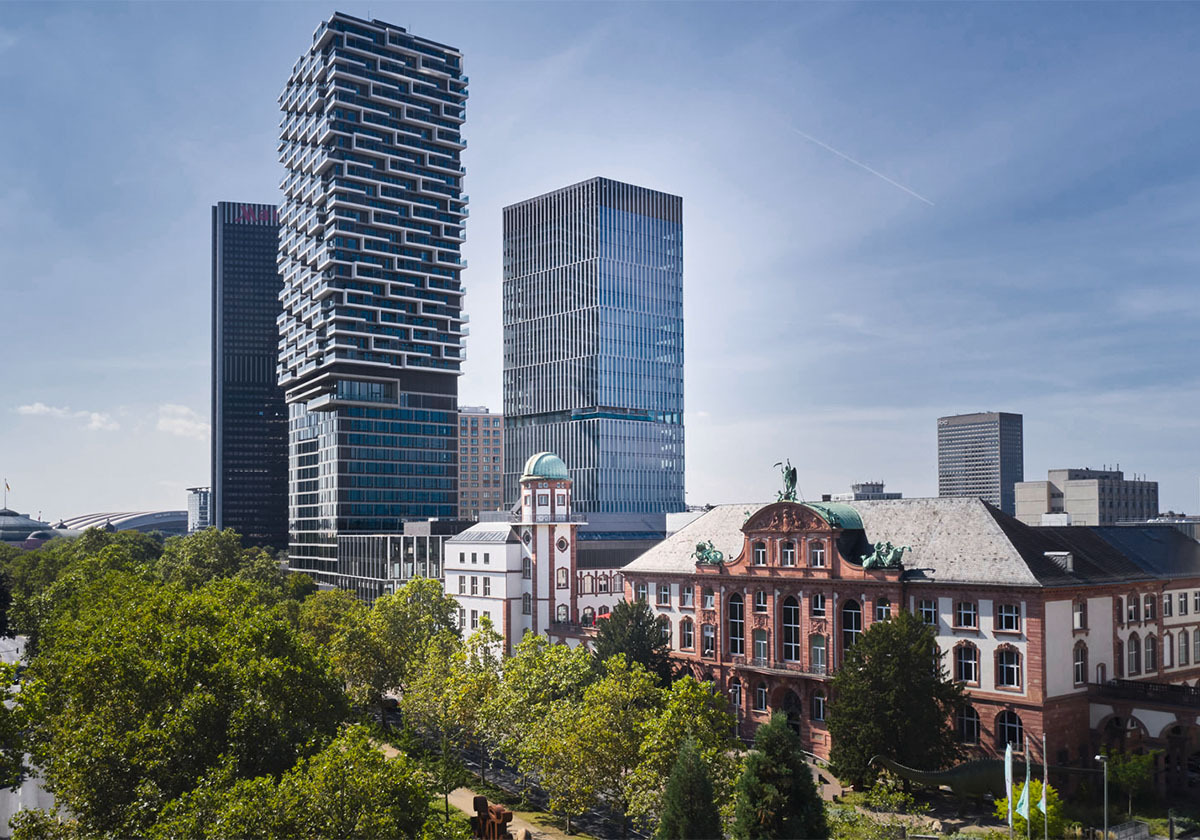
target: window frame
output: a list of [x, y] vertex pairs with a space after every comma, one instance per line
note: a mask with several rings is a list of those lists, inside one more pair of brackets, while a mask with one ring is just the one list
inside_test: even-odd
[[1022, 628], [1022, 622], [1021, 607], [1019, 603], [1005, 603], [995, 603], [994, 624], [994, 632], [1013, 633], [1020, 633]]
[[[1023, 658], [1020, 651], [1013, 645], [1001, 645], [996, 649], [994, 657], [995, 663], [995, 687], [999, 690], [1023, 690]], [[1009, 681], [1010, 677], [1014, 680]]]
[[954, 680], [968, 685], [978, 686], [980, 682], [979, 648], [973, 642], [961, 642], [954, 647]]
[[1073, 683], [1076, 688], [1087, 684], [1088, 670], [1088, 651], [1086, 643], [1080, 640], [1073, 646]]
[[[978, 606], [978, 602], [968, 601], [956, 601], [954, 615], [955, 624], [953, 628], [963, 630], [978, 630], [978, 619], [979, 613]], [[971, 623], [967, 624], [963, 620], [969, 616]]]
[[765, 590], [760, 589], [755, 591], [754, 596], [754, 600], [753, 613], [764, 614], [768, 612], [767, 595]]
[[671, 604], [670, 589], [670, 584], [666, 583], [659, 583], [656, 587], [656, 606], [663, 607], [669, 607]]
[[695, 645], [695, 632], [693, 619], [684, 617], [680, 623], [680, 650], [693, 650]]
[[939, 616], [937, 599], [920, 599], [918, 602], [918, 612], [924, 625], [937, 627], [939, 623]]
[[727, 642], [729, 655], [745, 655], [745, 605], [743, 595], [735, 592], [730, 595], [727, 601], [726, 608]]
[[813, 540], [808, 542], [808, 559], [810, 568], [827, 568], [825, 544], [824, 540]]
[[826, 618], [828, 613], [827, 599], [824, 593], [815, 593], [809, 598], [810, 617], [817, 618]]
[[795, 596], [786, 596], [780, 608], [780, 623], [782, 631], [782, 654], [784, 662], [800, 662], [802, 653], [801, 646], [801, 623], [800, 608], [798, 600]]
[[786, 540], [781, 545], [781, 565], [785, 567], [796, 567], [796, 546], [795, 542], [791, 540]]
[[756, 541], [752, 543], [752, 565], [758, 567], [767, 566], [767, 547], [765, 541]]

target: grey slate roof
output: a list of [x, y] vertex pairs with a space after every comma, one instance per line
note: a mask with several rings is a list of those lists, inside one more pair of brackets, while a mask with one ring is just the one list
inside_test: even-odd
[[[1055, 586], [1141, 580], [1163, 575], [1200, 574], [1200, 544], [1171, 528], [1031, 528], [978, 499], [952, 498], [854, 501], [863, 523], [866, 543], [888, 542], [913, 549], [904, 555], [905, 581], [1033, 586]], [[695, 571], [694, 551], [696, 543], [711, 540], [729, 562], [739, 556], [744, 544], [741, 528], [749, 514], [770, 503], [719, 505], [626, 566], [626, 573], [688, 574]], [[1044, 555], [1048, 552], [1070, 551], [1074, 558], [1074, 571], [1069, 573]]]
[[448, 545], [464, 543], [481, 544], [501, 544], [519, 541], [509, 523], [487, 522], [480, 522], [447, 540]]

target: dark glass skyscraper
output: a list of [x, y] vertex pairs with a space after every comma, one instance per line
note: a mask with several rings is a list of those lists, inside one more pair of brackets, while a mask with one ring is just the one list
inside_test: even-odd
[[464, 333], [460, 251], [467, 212], [460, 155], [467, 89], [460, 51], [413, 35], [394, 25], [336, 14], [317, 28], [312, 46], [296, 64], [280, 98], [282, 112], [280, 158], [285, 167], [279, 260], [283, 283], [278, 373], [289, 403], [289, 516], [291, 565], [327, 582], [371, 595], [381, 588], [338, 557], [338, 535], [400, 533], [403, 520], [457, 514], [457, 387]]
[[1023, 417], [1019, 413], [989, 412], [942, 417], [937, 420], [939, 496], [980, 498], [1011, 515], [1015, 514], [1015, 484], [1023, 481]]
[[213, 290], [212, 349], [211, 522], [215, 527], [237, 529], [249, 543], [283, 549], [287, 542], [287, 434], [285, 401], [275, 373], [277, 353], [280, 280], [277, 266], [278, 218], [275, 205], [220, 202], [212, 210], [212, 262]]
[[603, 178], [596, 178], [504, 208], [503, 219], [504, 253], [503, 301], [504, 337], [505, 491], [508, 505], [517, 502], [517, 482], [526, 459], [536, 452], [553, 451], [567, 464], [574, 482], [573, 509], [586, 514], [661, 514], [684, 510], [682, 243], [682, 198]]

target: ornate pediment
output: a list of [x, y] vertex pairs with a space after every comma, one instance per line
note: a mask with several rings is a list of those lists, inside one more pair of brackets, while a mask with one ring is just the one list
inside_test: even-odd
[[768, 505], [751, 514], [741, 529], [745, 534], [760, 533], [770, 533], [787, 534], [802, 531], [828, 531], [829, 527], [825, 520], [815, 512], [798, 503], [784, 501]]

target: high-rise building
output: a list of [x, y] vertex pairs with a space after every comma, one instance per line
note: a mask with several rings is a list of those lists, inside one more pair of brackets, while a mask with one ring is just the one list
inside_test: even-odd
[[461, 134], [468, 89], [460, 52], [378, 20], [368, 21], [338, 13], [317, 28], [311, 48], [297, 61], [279, 101], [282, 110], [280, 158], [285, 167], [278, 267], [283, 277], [278, 374], [289, 408], [289, 552], [291, 565], [331, 584], [363, 591], [353, 570], [338, 566], [338, 535], [400, 533], [404, 520], [457, 515], [457, 384], [465, 336], [461, 279], [466, 199], [462, 193]]
[[554, 451], [572, 466], [574, 510], [589, 514], [663, 514], [685, 510], [684, 486], [682, 250], [682, 198], [604, 178], [595, 178], [504, 208], [503, 327], [506, 503], [517, 502], [519, 478], [526, 459], [539, 451]]
[[207, 487], [188, 488], [187, 523], [187, 531], [191, 533], [211, 527], [212, 523], [211, 516], [211, 490]]
[[1019, 482], [1015, 488], [1016, 518], [1029, 525], [1069, 524], [1079, 526], [1107, 526], [1123, 521], [1144, 522], [1158, 516], [1158, 482], [1126, 478], [1121, 470], [1096, 470], [1088, 468], [1069, 469], [1050, 470], [1046, 481]]
[[212, 208], [212, 255], [211, 524], [220, 529], [231, 528], [242, 534], [247, 543], [282, 549], [287, 543], [287, 417], [283, 394], [277, 380], [279, 295], [282, 285], [277, 266], [278, 240], [278, 215], [275, 205], [221, 202]]
[[458, 460], [459, 464], [459, 518], [465, 520], [478, 520], [481, 512], [503, 510], [502, 478], [504, 443], [503, 415], [491, 413], [487, 407], [462, 406], [459, 410]]
[[938, 438], [938, 473], [939, 497], [973, 497], [982, 499], [1011, 515], [1015, 512], [1014, 486], [1023, 480], [1023, 417], [1019, 414], [998, 412], [957, 415], [939, 418], [937, 422]]

